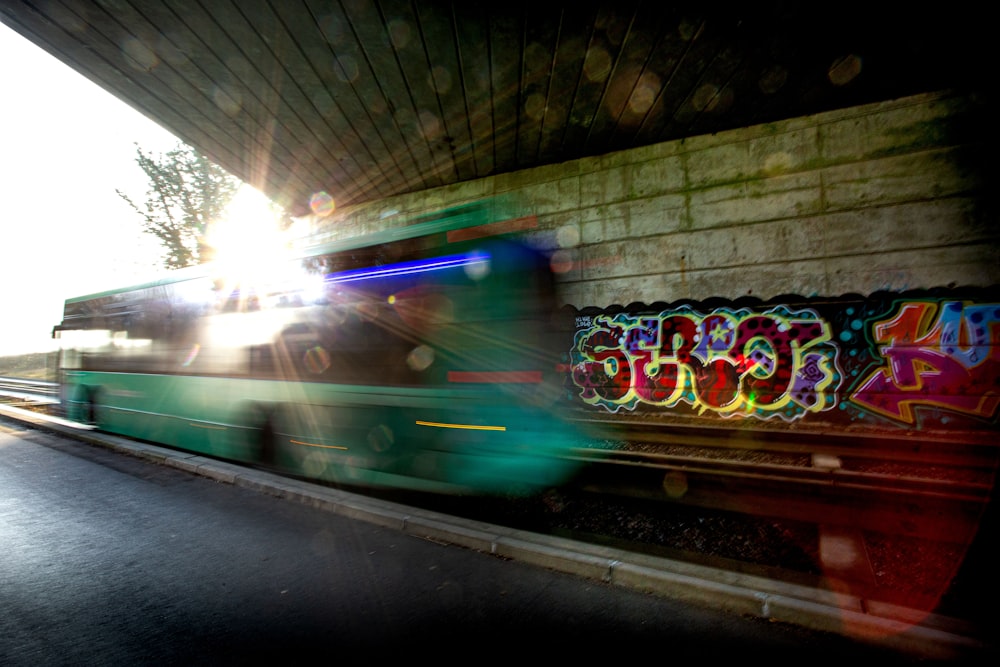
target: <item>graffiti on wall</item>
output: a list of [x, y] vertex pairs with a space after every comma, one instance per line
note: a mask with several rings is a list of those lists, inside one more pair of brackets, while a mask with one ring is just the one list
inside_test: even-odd
[[893, 419], [911, 424], [915, 422], [914, 407], [930, 406], [985, 418], [992, 416], [1000, 403], [1000, 347], [996, 346], [1000, 326], [1000, 307], [996, 304], [977, 305], [958, 301], [935, 302], [917, 301], [902, 304], [895, 316], [873, 323], [871, 330], [884, 364], [869, 375], [851, 395], [851, 401]]
[[634, 316], [623, 313], [611, 317], [598, 316], [576, 336], [571, 372], [584, 402], [615, 412], [623, 408], [631, 410], [641, 403], [670, 409], [686, 403], [700, 413], [710, 411], [722, 415], [744, 414], [766, 419], [777, 416], [790, 421], [808, 412], [829, 409], [835, 405], [833, 392], [840, 383], [836, 346], [830, 344], [831, 330], [813, 311], [792, 312], [779, 307], [764, 311], [716, 309], [704, 315], [687, 307], [647, 316]]
[[790, 303], [736, 307], [735, 303], [707, 308], [694, 304], [578, 312], [571, 351], [569, 382], [576, 400], [608, 412], [635, 411], [727, 418], [739, 416], [762, 420], [876, 421], [900, 428], [919, 428], [926, 424], [943, 425], [961, 415], [988, 423], [997, 417], [1000, 400], [1000, 304], [966, 299], [878, 293], [867, 298], [803, 299]]

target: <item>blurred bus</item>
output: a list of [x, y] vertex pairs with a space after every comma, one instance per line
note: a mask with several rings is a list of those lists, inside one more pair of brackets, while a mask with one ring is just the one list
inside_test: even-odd
[[99, 430], [229, 460], [257, 464], [289, 474], [334, 483], [400, 487], [441, 492], [529, 493], [560, 484], [575, 472], [571, 454], [581, 443], [559, 416], [558, 350], [551, 321], [557, 305], [548, 257], [487, 223], [481, 212], [459, 211], [366, 236], [333, 242], [256, 266], [253, 277], [227, 278], [212, 264], [172, 271], [158, 281], [67, 299], [63, 319], [52, 333], [60, 341], [59, 370], [62, 404], [68, 418], [92, 424]]

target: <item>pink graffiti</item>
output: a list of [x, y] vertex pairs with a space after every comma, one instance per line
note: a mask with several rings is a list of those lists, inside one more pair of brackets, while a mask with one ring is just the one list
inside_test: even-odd
[[710, 410], [725, 416], [744, 414], [766, 419], [775, 415], [787, 420], [798, 418], [806, 411], [829, 409], [837, 400], [834, 391], [841, 377], [836, 363], [837, 348], [830, 344], [830, 326], [810, 311], [792, 314], [779, 307], [763, 313], [718, 309], [706, 315], [684, 308], [651, 316], [597, 316], [590, 327], [578, 332], [573, 352], [572, 378], [584, 402], [615, 412], [622, 408], [634, 409], [639, 403], [668, 408], [685, 403], [702, 412]]
[[895, 317], [874, 324], [873, 334], [886, 365], [872, 372], [850, 399], [882, 415], [911, 424], [915, 421], [914, 408], [921, 405], [937, 407], [986, 418], [991, 417], [1000, 405], [1000, 345], [1000, 304], [973, 305], [952, 301], [939, 304], [935, 302], [909, 302], [903, 305]]

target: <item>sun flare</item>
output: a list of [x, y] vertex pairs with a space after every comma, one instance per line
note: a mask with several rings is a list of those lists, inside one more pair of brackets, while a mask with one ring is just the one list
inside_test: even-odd
[[224, 276], [236, 278], [253, 278], [255, 270], [272, 263], [284, 254], [289, 243], [280, 227], [279, 220], [268, 199], [256, 189], [245, 185], [236, 194], [226, 210], [226, 215], [212, 224], [206, 238], [215, 253], [215, 262]]

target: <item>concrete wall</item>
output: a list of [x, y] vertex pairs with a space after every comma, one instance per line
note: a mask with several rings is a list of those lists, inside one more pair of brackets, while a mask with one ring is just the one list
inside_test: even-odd
[[987, 161], [993, 158], [980, 128], [989, 127], [977, 99], [931, 94], [657, 145], [503, 175], [389, 199], [332, 215], [321, 226], [338, 237], [402, 223], [407, 217], [473, 201], [490, 200], [497, 208], [496, 217], [538, 216], [537, 242], [557, 251], [565, 302], [578, 307], [751, 295], [767, 299], [778, 295], [831, 296], [947, 286], [1000, 284], [1000, 227], [985, 204]]

